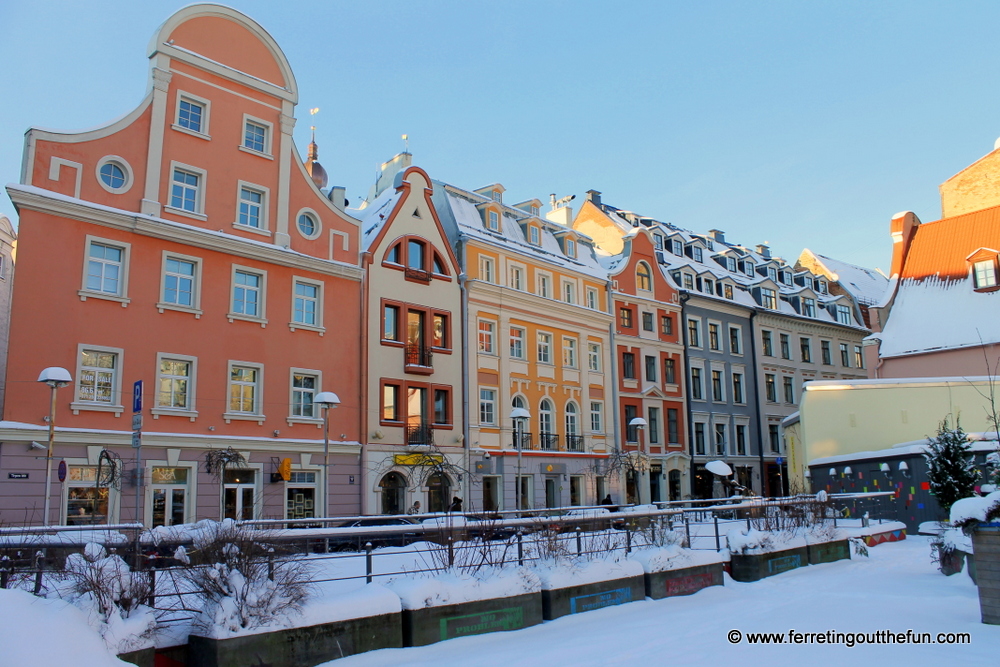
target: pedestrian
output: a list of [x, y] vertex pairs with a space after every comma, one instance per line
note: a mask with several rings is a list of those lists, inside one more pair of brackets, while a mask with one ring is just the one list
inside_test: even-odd
[[407, 510], [407, 514], [412, 515], [419, 514], [421, 510], [421, 504], [419, 500], [415, 500], [412, 506]]
[[600, 502], [601, 505], [607, 505], [609, 506], [613, 504], [610, 493], [604, 498]]
[[454, 496], [451, 504], [448, 510], [450, 512], [462, 512], [462, 499], [457, 496]]

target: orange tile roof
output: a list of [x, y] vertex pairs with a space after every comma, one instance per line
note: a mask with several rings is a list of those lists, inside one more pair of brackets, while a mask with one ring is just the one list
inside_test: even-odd
[[910, 245], [900, 277], [918, 279], [936, 275], [944, 279], [965, 279], [969, 274], [969, 267], [966, 258], [978, 249], [984, 247], [1000, 250], [1000, 205], [969, 213], [922, 224], [917, 227]]

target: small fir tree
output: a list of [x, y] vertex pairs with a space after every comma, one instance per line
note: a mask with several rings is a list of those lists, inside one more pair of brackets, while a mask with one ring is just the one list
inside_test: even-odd
[[940, 423], [937, 436], [929, 439], [928, 451], [924, 455], [927, 462], [930, 490], [947, 516], [951, 508], [957, 500], [974, 495], [974, 490], [978, 477], [971, 449], [965, 433], [956, 418], [955, 428], [951, 430], [947, 418]]

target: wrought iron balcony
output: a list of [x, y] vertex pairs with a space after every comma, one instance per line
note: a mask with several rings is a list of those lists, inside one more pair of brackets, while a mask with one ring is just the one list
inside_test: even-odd
[[405, 349], [405, 371], [419, 373], [428, 374], [433, 372], [433, 367], [432, 352], [430, 347], [416, 343], [407, 343]]
[[543, 450], [557, 450], [559, 445], [559, 435], [552, 433], [542, 433], [539, 435], [540, 441], [540, 448]]
[[[525, 450], [529, 450], [533, 448], [533, 434], [529, 432], [521, 432], [521, 445], [520, 449]], [[515, 449], [518, 449], [517, 438], [517, 434], [516, 432], [512, 434], [512, 444]]]
[[432, 276], [431, 272], [421, 269], [409, 267], [405, 267], [404, 274], [407, 279], [428, 283], [431, 281]]
[[566, 439], [566, 447], [568, 451], [575, 451], [580, 452], [584, 451], [584, 436], [567, 434], [565, 437]]
[[406, 428], [406, 441], [408, 445], [433, 445], [433, 430], [429, 424], [425, 422], [408, 424]]

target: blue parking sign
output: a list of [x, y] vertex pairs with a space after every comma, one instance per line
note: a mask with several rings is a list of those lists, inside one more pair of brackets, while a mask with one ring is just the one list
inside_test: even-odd
[[142, 401], [143, 381], [139, 380], [134, 383], [133, 390], [133, 413], [136, 414], [142, 412]]

